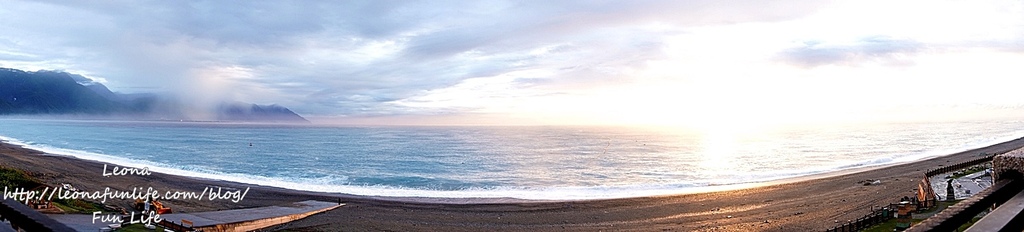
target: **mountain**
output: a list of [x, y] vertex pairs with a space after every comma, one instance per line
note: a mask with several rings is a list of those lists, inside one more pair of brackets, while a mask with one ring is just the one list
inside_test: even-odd
[[262, 106], [254, 104], [237, 103], [233, 104], [222, 104], [218, 110], [219, 113], [218, 118], [222, 120], [233, 121], [264, 121], [283, 122], [306, 121], [305, 119], [287, 108], [277, 105], [272, 105]]
[[148, 120], [205, 120], [259, 122], [292, 122], [309, 123], [304, 118], [285, 107], [277, 105], [260, 105], [236, 102], [222, 104], [203, 116], [212, 114], [213, 118], [205, 117], [199, 118], [192, 116], [203, 107], [188, 105], [169, 97], [165, 97], [151, 93], [122, 94], [111, 91], [104, 85], [79, 75], [56, 71], [44, 71], [30, 72], [14, 69], [0, 68], [0, 115], [76, 115], [89, 117]]
[[125, 106], [110, 100], [79, 84], [66, 73], [49, 71], [27, 72], [19, 70], [2, 68], [0, 72], [0, 114], [109, 114], [126, 110]]

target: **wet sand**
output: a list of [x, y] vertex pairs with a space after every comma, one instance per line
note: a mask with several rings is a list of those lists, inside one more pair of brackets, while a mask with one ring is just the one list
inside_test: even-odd
[[[84, 191], [102, 191], [104, 187], [123, 190], [133, 187], [152, 187], [161, 191], [186, 191], [201, 192], [205, 187], [218, 186], [233, 189], [251, 188], [244, 200], [236, 203], [225, 200], [164, 200], [176, 212], [194, 212], [274, 205], [306, 200], [343, 201], [347, 203], [345, 207], [275, 227], [270, 229], [297, 231], [377, 231], [382, 230], [405, 231], [584, 231], [606, 230], [627, 231], [821, 231], [868, 214], [871, 207], [888, 205], [905, 196], [913, 196], [924, 171], [981, 157], [981, 153], [1000, 153], [1024, 147], [1024, 137], [995, 145], [930, 159], [876, 168], [869, 168], [787, 180], [750, 188], [666, 196], [603, 200], [540, 202], [517, 202], [511, 199], [478, 201], [461, 199], [399, 199], [310, 192], [156, 173], [150, 175], [102, 176], [104, 163], [56, 155], [52, 155], [0, 142], [0, 166], [24, 170], [34, 177], [51, 185], [69, 183]], [[107, 203], [127, 207], [131, 203], [125, 199]], [[881, 184], [864, 186], [863, 180], [880, 180]]]

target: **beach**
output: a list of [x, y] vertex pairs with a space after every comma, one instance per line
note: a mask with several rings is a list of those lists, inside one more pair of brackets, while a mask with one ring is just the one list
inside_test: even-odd
[[[875, 207], [888, 205], [905, 196], [913, 196], [924, 171], [981, 157], [983, 153], [989, 154], [1006, 152], [1024, 146], [1024, 137], [990, 146], [924, 160], [878, 167], [864, 168], [753, 185], [748, 188], [667, 196], [577, 201], [520, 201], [513, 199], [494, 200], [389, 198], [300, 191], [280, 188], [164, 174], [103, 176], [105, 163], [58, 155], [51, 155], [5, 143], [0, 144], [0, 166], [23, 170], [42, 182], [55, 186], [66, 182], [83, 191], [101, 191], [107, 187], [124, 190], [136, 187], [151, 187], [165, 191], [202, 191], [209, 186], [230, 189], [250, 189], [243, 200], [236, 202], [221, 200], [163, 200], [177, 212], [196, 212], [277, 205], [306, 200], [337, 201], [347, 203], [344, 207], [270, 228], [274, 230], [305, 231], [372, 231], [385, 230], [408, 231], [563, 231], [567, 230], [580, 231], [609, 230], [624, 231], [821, 231], [863, 216]], [[129, 200], [111, 200], [107, 204], [128, 207]], [[864, 185], [864, 180], [879, 180], [880, 184]]]

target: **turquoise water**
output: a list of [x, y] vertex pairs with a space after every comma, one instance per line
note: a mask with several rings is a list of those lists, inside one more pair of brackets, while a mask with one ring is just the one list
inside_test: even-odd
[[547, 126], [525, 127], [347, 127], [158, 122], [120, 122], [0, 119], [0, 138], [48, 152], [177, 174], [304, 190], [378, 196], [461, 197], [541, 199], [593, 199], [670, 194], [697, 187], [759, 182], [859, 167], [914, 160], [982, 146], [1024, 136], [1024, 123], [1013, 121], [871, 124], [776, 129], [738, 132], [616, 127], [563, 127]]

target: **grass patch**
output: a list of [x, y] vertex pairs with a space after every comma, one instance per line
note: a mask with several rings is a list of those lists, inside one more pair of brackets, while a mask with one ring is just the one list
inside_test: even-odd
[[100, 211], [107, 212], [105, 211], [102, 204], [91, 202], [86, 201], [79, 199], [56, 199], [52, 201], [53, 205], [61, 209], [67, 213], [90, 213]]
[[957, 171], [953, 172], [951, 176], [952, 179], [955, 179], [969, 175], [974, 173], [983, 171], [989, 168], [990, 164], [981, 164], [973, 166]]
[[[913, 213], [915, 218], [911, 220], [911, 225], [917, 224], [929, 218], [953, 205], [958, 203], [962, 200], [958, 200], [954, 201], [940, 201], [936, 202], [936, 205], [923, 211]], [[893, 231], [896, 229], [897, 219], [890, 219], [884, 223], [875, 226], [866, 230], [867, 231]], [[923, 218], [920, 216], [925, 216]]]
[[929, 217], [942, 211], [949, 207], [954, 205], [958, 203], [963, 200], [956, 200], [954, 201], [937, 201], [935, 205], [935, 206], [920, 212], [915, 212], [915, 216], [920, 215], [929, 215]]
[[[21, 170], [5, 167], [0, 167], [0, 188], [4, 187], [13, 188], [23, 188], [27, 190], [41, 186], [42, 183], [33, 178], [23, 171]], [[91, 213], [97, 211], [103, 211], [103, 205], [78, 199], [53, 199], [52, 204], [68, 213]]]
[[[869, 232], [890, 232], [895, 230], [898, 222], [899, 221], [894, 218], [882, 223], [874, 226], [864, 230], [864, 231]], [[913, 225], [919, 223], [925, 219], [912, 219], [911, 225]]]
[[[898, 220], [894, 218], [887, 220], [887, 221], [864, 230], [864, 231], [875, 232], [886, 232], [895, 231]], [[937, 202], [935, 207], [932, 208], [925, 211], [914, 213], [917, 214], [934, 214], [940, 212], [948, 207], [956, 204], [962, 200], [958, 200], [950, 202], [943, 201]], [[956, 230], [957, 232], [964, 231], [980, 219], [980, 217], [975, 217], [969, 222], [961, 226]], [[912, 219], [911, 224], [912, 225], [918, 224], [926, 219]]]
[[4, 167], [0, 167], [0, 186], [4, 187], [13, 188], [22, 188], [29, 189], [34, 188], [42, 184], [29, 176], [24, 172], [20, 170]]
[[975, 223], [981, 219], [981, 217], [973, 217], [969, 222], [965, 224], [960, 226], [956, 231], [958, 232], [965, 231]]

